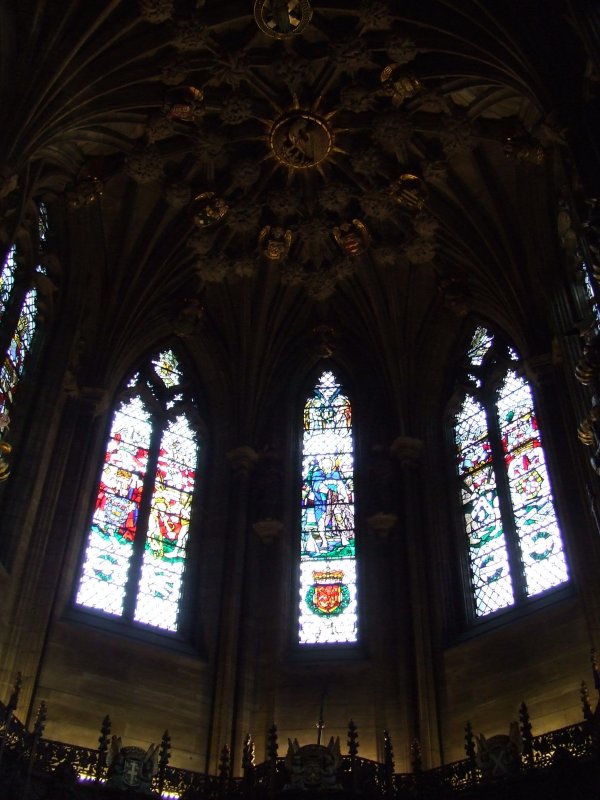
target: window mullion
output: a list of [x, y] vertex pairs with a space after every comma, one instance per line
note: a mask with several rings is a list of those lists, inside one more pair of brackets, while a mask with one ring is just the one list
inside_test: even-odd
[[162, 435], [162, 426], [157, 424], [156, 418], [154, 418], [146, 471], [144, 478], [142, 494], [133, 546], [133, 551], [129, 568], [123, 610], [123, 617], [129, 621], [133, 620], [134, 615], [148, 529], [148, 524], [155, 481], [157, 464], [159, 455]]
[[496, 390], [493, 391], [491, 400], [486, 403], [486, 412], [488, 420], [488, 427], [493, 466], [495, 475], [499, 506], [505, 538], [515, 602], [520, 604], [526, 597], [526, 587], [522, 568], [517, 531], [514, 520], [514, 513], [510, 493], [510, 489], [506, 467], [496, 403]]

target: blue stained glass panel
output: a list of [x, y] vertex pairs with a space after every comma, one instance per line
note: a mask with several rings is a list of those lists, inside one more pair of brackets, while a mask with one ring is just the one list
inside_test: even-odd
[[301, 509], [299, 640], [302, 644], [353, 642], [357, 640], [356, 576], [354, 511], [354, 465], [351, 405], [332, 372], [325, 371], [304, 406]]
[[4, 412], [12, 401], [14, 391], [22, 375], [26, 358], [29, 352], [35, 331], [36, 325], [36, 291], [32, 288], [25, 296], [18, 320], [16, 329], [13, 334], [0, 372], [0, 414]]
[[12, 291], [14, 286], [14, 279], [16, 267], [16, 251], [14, 245], [9, 251], [2, 268], [0, 275], [0, 320], [4, 314]]

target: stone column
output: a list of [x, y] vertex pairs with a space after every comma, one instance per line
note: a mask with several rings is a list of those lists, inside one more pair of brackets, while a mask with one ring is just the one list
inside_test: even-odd
[[422, 749], [423, 768], [427, 769], [439, 765], [441, 760], [440, 747], [435, 657], [432, 639], [432, 625], [424, 544], [421, 504], [424, 500], [421, 490], [421, 459], [424, 442], [416, 438], [404, 436], [396, 438], [389, 449], [401, 468], [402, 498], [405, 514], [402, 524], [406, 545], [405, 551], [408, 563], [410, 607], [409, 611], [412, 630], [412, 664], [415, 692], [413, 710], [414, 731], [409, 731], [410, 739], [418, 738]]
[[236, 769], [241, 757], [236, 734], [237, 716], [240, 710], [243, 654], [241, 650], [244, 603], [247, 594], [246, 583], [246, 559], [249, 530], [249, 513], [248, 509], [251, 473], [260, 457], [251, 446], [241, 446], [227, 452], [227, 458], [231, 468], [230, 513], [225, 552], [217, 649], [214, 666], [215, 672], [211, 717], [208, 738], [206, 770], [214, 775], [218, 772], [219, 758], [224, 745], [230, 746], [231, 762]]
[[89, 500], [89, 492], [81, 490], [86, 474], [84, 459], [89, 456], [91, 439], [95, 430], [93, 419], [106, 404], [106, 391], [102, 389], [89, 389], [66, 402], [60, 426], [57, 431], [54, 450], [46, 454], [49, 459], [48, 469], [40, 472], [36, 489], [30, 502], [35, 527], [26, 550], [18, 554], [13, 573], [18, 594], [15, 598], [8, 638], [3, 647], [0, 668], [9, 676], [20, 671], [24, 677], [17, 714], [25, 723], [29, 718], [36, 703], [35, 696], [45, 657], [45, 648], [53, 622], [57, 601], [69, 592], [63, 580], [66, 557], [73, 536], [80, 532], [81, 506], [80, 499]]

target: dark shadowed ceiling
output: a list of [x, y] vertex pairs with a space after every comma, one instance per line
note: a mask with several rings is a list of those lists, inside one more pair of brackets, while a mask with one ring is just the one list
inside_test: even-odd
[[59, 198], [67, 204], [70, 230], [93, 231], [98, 240], [84, 263], [74, 234], [71, 253], [62, 255], [79, 279], [81, 341], [103, 340], [105, 348], [94, 355], [95, 370], [117, 365], [133, 332], [148, 342], [173, 330], [183, 337], [210, 340], [213, 363], [237, 361], [236, 379], [243, 383], [250, 368], [256, 387], [269, 379], [263, 372], [312, 348], [315, 357], [335, 351], [385, 369], [391, 382], [409, 382], [421, 376], [423, 363], [443, 357], [469, 311], [490, 314], [516, 338], [532, 321], [544, 331], [543, 304], [526, 301], [540, 289], [539, 270], [532, 259], [528, 210], [552, 225], [561, 187], [562, 164], [568, 152], [568, 116], [585, 87], [586, 55], [567, 2], [488, 2], [473, 0], [355, 0], [351, 2], [292, 0], [139, 0], [22, 0], [3, 5], [1, 22], [2, 124], [0, 128], [2, 236], [8, 243], [15, 235], [32, 197]]

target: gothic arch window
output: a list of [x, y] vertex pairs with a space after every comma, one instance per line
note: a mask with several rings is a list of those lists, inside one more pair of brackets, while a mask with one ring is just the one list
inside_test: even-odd
[[351, 404], [332, 371], [324, 371], [304, 404], [302, 452], [301, 530], [299, 596], [299, 644], [348, 643], [357, 641], [357, 590], [354, 509], [354, 455]]
[[186, 386], [178, 360], [171, 350], [166, 350], [147, 360], [131, 379], [117, 401], [105, 450], [104, 463], [99, 483], [75, 600], [77, 605], [131, 622], [173, 632], [180, 628], [180, 611], [199, 448], [194, 401]]
[[499, 336], [482, 327], [477, 327], [468, 350], [462, 395], [454, 426], [458, 471], [461, 484], [461, 506], [467, 540], [468, 563], [474, 615], [481, 618], [516, 605], [565, 583], [569, 578], [562, 538], [554, 506], [542, 441], [530, 386], [519, 368], [518, 355]]
[[[28, 356], [30, 352], [37, 326], [37, 294], [34, 274], [27, 276], [27, 270], [21, 265], [16, 245], [11, 245], [0, 272], [0, 338], [3, 354], [0, 369], [0, 431], [8, 426], [16, 389], [23, 374]], [[41, 205], [39, 210], [38, 227], [39, 240], [43, 244], [47, 234], [47, 219], [45, 206]], [[45, 270], [39, 263], [32, 272], [45, 274]]]

